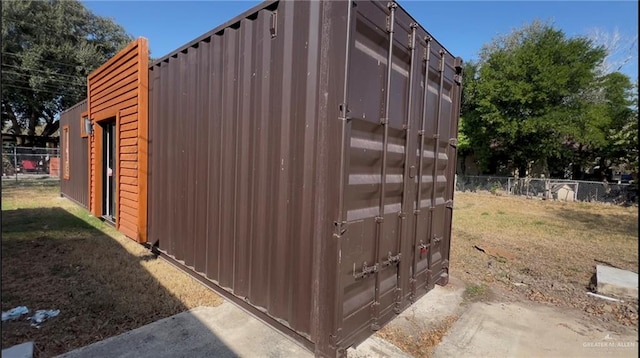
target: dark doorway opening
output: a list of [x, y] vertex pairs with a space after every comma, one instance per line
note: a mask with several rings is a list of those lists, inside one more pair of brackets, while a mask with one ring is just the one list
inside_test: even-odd
[[103, 134], [103, 156], [102, 160], [103, 166], [102, 171], [103, 175], [102, 202], [102, 208], [103, 218], [115, 225], [116, 215], [116, 177], [117, 179], [116, 166], [117, 161], [116, 154], [116, 145], [117, 141], [116, 134], [115, 118], [101, 123]]

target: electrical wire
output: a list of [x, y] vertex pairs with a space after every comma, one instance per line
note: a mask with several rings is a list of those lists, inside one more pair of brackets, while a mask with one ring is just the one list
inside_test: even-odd
[[[42, 59], [38, 59], [38, 61], [47, 62], [66, 66], [74, 68], [77, 66], [67, 63], [66, 63], [50, 60]], [[24, 54], [20, 54], [9, 52], [3, 51], [0, 53], [7, 55], [13, 56], [20, 59], [22, 59], [26, 56]]]
[[34, 69], [23, 67], [6, 64], [2, 64], [2, 66], [9, 67], [25, 71], [30, 71], [44, 73], [48, 75], [53, 75], [72, 78], [73, 79], [80, 79], [84, 78], [83, 76], [73, 75], [69, 75], [52, 72], [50, 72], [42, 70]]

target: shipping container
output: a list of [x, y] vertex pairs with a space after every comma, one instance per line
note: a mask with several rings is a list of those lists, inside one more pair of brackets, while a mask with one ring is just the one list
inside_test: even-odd
[[[448, 278], [458, 120], [460, 108], [462, 64], [395, 2], [363, 1], [269, 1], [255, 7], [147, 66], [147, 40], [140, 39], [89, 77], [88, 114], [94, 126], [110, 117], [114, 129], [93, 130], [90, 139], [90, 206], [97, 216], [105, 215], [105, 201], [115, 200], [116, 227], [129, 237], [148, 244], [168, 260], [261, 319], [300, 342], [318, 356], [343, 356], [347, 348], [364, 340], [438, 284], [447, 284]], [[115, 159], [115, 199], [108, 198], [108, 162]], [[107, 148], [110, 137], [116, 150]]]
[[89, 194], [88, 177], [88, 135], [84, 132], [83, 125], [83, 118], [87, 116], [86, 112], [87, 106], [85, 99], [70, 108], [62, 112], [60, 116], [60, 157], [61, 159], [59, 168], [61, 191], [61, 195], [70, 199], [85, 208], [88, 208], [88, 198]]

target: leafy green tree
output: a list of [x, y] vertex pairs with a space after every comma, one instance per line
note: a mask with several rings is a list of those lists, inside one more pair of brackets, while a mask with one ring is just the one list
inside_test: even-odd
[[638, 157], [638, 87], [637, 83], [632, 85], [626, 76], [615, 73], [608, 76], [611, 85], [607, 93], [608, 103], [613, 124], [608, 133], [610, 142], [608, 147], [602, 152], [601, 157], [602, 163], [621, 166], [624, 166], [627, 171], [637, 173], [639, 168]]
[[86, 76], [106, 61], [132, 40], [122, 27], [109, 19], [95, 15], [76, 0], [62, 1], [50, 0], [48, 1], [16, 1], [4, 2], [2, 6], [2, 129], [15, 133], [24, 133], [34, 137], [37, 126], [44, 126], [42, 135], [47, 136], [52, 134], [57, 130], [58, 124], [57, 120], [60, 112], [86, 97]]
[[572, 152], [576, 150], [575, 146], [592, 147], [605, 145], [609, 116], [602, 116], [603, 109], [593, 106], [593, 97], [600, 96], [600, 88], [594, 88], [597, 78], [595, 70], [606, 55], [604, 48], [594, 46], [590, 40], [581, 37], [567, 38], [564, 33], [548, 24], [537, 21], [500, 38], [483, 47], [478, 64], [472, 69], [473, 77], [469, 80], [469, 73], [465, 73], [465, 86], [472, 86], [464, 92], [463, 110], [464, 134], [469, 137], [471, 146], [485, 169], [491, 171], [500, 165], [524, 174], [531, 162], [538, 162], [549, 168], [549, 163], [572, 160]]

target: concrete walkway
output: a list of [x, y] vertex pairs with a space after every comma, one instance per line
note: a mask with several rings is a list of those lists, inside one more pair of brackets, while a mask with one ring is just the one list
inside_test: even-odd
[[[597, 320], [587, 321], [580, 311], [562, 309], [533, 303], [516, 303], [482, 302], [463, 304], [464, 282], [451, 278], [448, 286], [442, 287], [438, 286], [388, 324], [391, 328], [409, 336], [415, 336], [436, 326], [448, 317], [459, 317], [442, 341], [435, 349], [434, 357], [637, 357], [638, 347], [638, 333], [630, 328], [626, 334], [606, 331]], [[137, 329], [73, 351], [61, 356], [66, 358], [95, 357], [167, 358], [174, 357], [312, 357], [312, 354], [285, 335], [263, 323], [231, 303], [226, 302], [217, 307], [201, 307], [158, 321]], [[394, 345], [376, 336], [372, 336], [357, 347], [348, 349], [348, 356], [353, 358], [376, 357], [409, 357]]]
[[434, 358], [458, 357], [582, 357], [638, 357], [638, 333], [617, 334], [607, 331], [577, 316], [575, 312], [532, 303], [487, 303], [479, 302], [471, 305], [454, 325], [434, 352]]
[[[314, 357], [311, 353], [289, 338], [232, 304], [227, 302], [217, 307], [199, 307], [105, 340], [70, 352], [60, 356], [66, 358], [95, 357], [167, 358], [180, 357], [215, 357], [219, 358], [236, 357]], [[373, 337], [354, 349], [350, 349], [348, 353], [349, 357], [407, 357], [407, 355], [391, 344], [377, 337]]]

